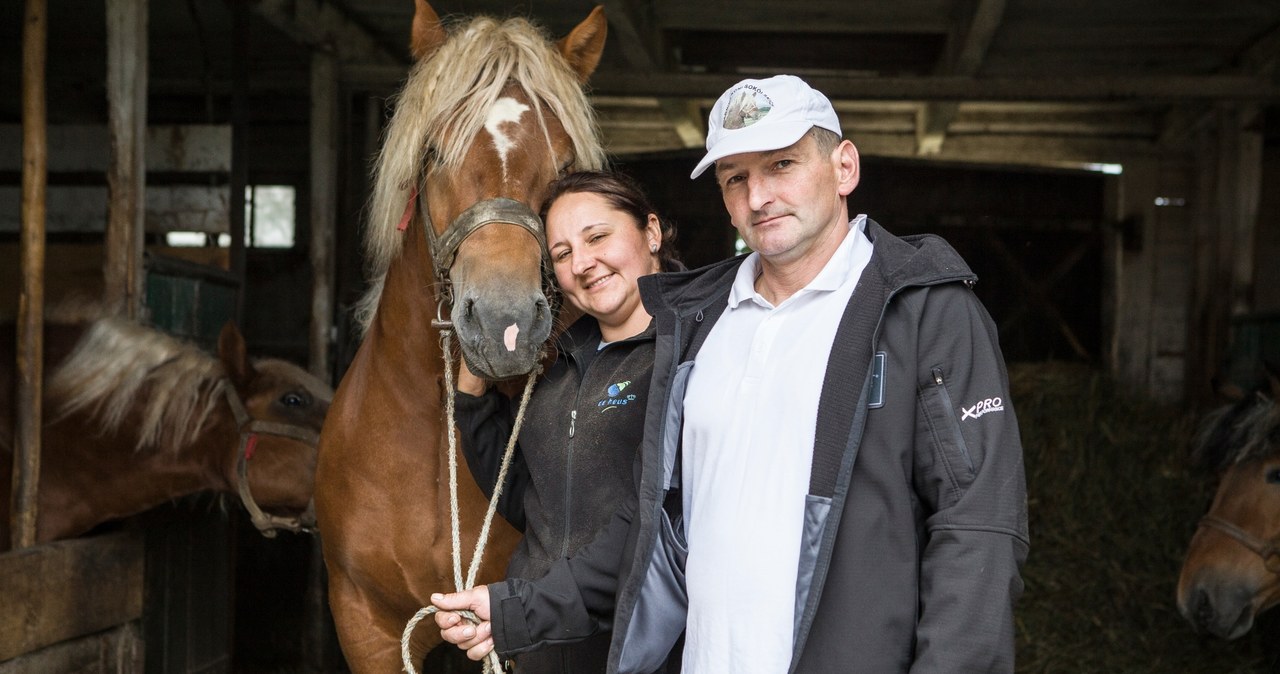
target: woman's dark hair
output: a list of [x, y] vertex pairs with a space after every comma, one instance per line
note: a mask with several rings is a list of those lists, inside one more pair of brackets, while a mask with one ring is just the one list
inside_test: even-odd
[[684, 269], [684, 265], [680, 262], [673, 244], [676, 238], [676, 231], [673, 223], [656, 211], [638, 183], [627, 175], [615, 172], [584, 171], [568, 174], [553, 182], [548, 188], [540, 213], [544, 222], [553, 203], [563, 195], [575, 193], [589, 193], [599, 195], [615, 208], [631, 216], [641, 231], [645, 229], [649, 214], [655, 214], [658, 218], [661, 235], [661, 244], [657, 254], [661, 271], [674, 271]]

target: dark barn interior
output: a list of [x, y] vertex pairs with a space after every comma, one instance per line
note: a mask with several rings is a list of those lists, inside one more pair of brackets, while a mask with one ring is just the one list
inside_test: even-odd
[[[706, 116], [719, 93], [741, 78], [794, 72], [828, 94], [862, 159], [860, 185], [849, 199], [851, 213], [865, 213], [896, 234], [935, 234], [951, 242], [981, 278], [975, 290], [997, 323], [1006, 360], [1022, 367], [1066, 363], [1181, 418], [1209, 407], [1213, 375], [1256, 384], [1260, 359], [1280, 355], [1280, 209], [1280, 4], [1273, 2], [974, 0], [766, 2], [762, 0], [602, 0], [610, 28], [603, 58], [587, 88], [612, 165], [634, 176], [679, 228], [679, 254], [692, 268], [736, 254], [735, 237], [712, 179], [687, 180], [705, 142]], [[336, 386], [360, 344], [351, 309], [366, 289], [362, 245], [373, 164], [397, 90], [408, 72], [413, 0], [102, 0], [63, 2], [0, 2], [0, 256], [0, 321], [11, 336], [22, 314], [24, 131], [33, 121], [26, 95], [35, 79], [43, 86], [47, 129], [44, 303], [51, 308], [73, 298], [122, 299], [111, 278], [110, 234], [127, 148], [144, 153], [130, 164], [144, 175], [134, 198], [142, 291], [125, 295], [143, 319], [210, 348], [227, 318], [241, 325], [251, 355], [289, 359]], [[145, 531], [145, 606], [141, 615], [74, 636], [95, 646], [25, 641], [0, 624], [0, 671], [292, 672], [346, 671], [326, 606], [323, 563], [314, 537], [291, 534], [264, 540], [235, 502], [200, 495], [105, 528]], [[440, 0], [431, 3], [443, 18], [485, 14], [532, 17], [553, 36], [563, 36], [597, 4], [591, 1]], [[27, 65], [33, 6], [47, 38], [43, 68]], [[1271, 653], [1252, 641], [1252, 651], [1222, 671], [1246, 671]], [[1076, 671], [1037, 652], [1025, 671]], [[426, 671], [463, 671], [461, 659], [438, 653]], [[1226, 646], [1205, 644], [1194, 656], [1223, 656]], [[61, 648], [60, 665], [43, 669], [39, 659]], [[146, 131], [140, 139], [121, 136], [126, 121]], [[129, 647], [141, 653], [129, 666], [118, 654]], [[1194, 520], [1175, 531], [1185, 543]], [[1211, 480], [1186, 472], [1185, 485]], [[1258, 629], [1275, 639], [1274, 620]]]

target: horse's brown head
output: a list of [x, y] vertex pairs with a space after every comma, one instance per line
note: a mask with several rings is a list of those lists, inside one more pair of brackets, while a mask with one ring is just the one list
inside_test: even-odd
[[[418, 60], [399, 98], [380, 157], [367, 245], [376, 271], [400, 251], [396, 234], [384, 231], [398, 221], [422, 227], [435, 277], [434, 291], [422, 300], [439, 305], [441, 317], [451, 321], [469, 367], [488, 378], [503, 379], [531, 371], [552, 326], [552, 309], [543, 288], [545, 245], [542, 221], [536, 215], [545, 187], [561, 173], [580, 168], [598, 168], [603, 162], [592, 113], [581, 87], [599, 62], [607, 25], [599, 7], [557, 44], [523, 19], [496, 20], [483, 16], [448, 31], [426, 1], [418, 0], [410, 47]], [[376, 287], [362, 304], [366, 323], [373, 316], [381, 287]]]
[[1192, 539], [1179, 578], [1177, 596], [1180, 613], [1198, 630], [1231, 640], [1248, 633], [1257, 614], [1280, 602], [1280, 410], [1275, 397], [1280, 391], [1280, 382], [1272, 375], [1270, 390], [1240, 396], [1240, 400], [1209, 415], [1197, 445], [1198, 460], [1220, 472], [1220, 481], [1211, 506]]
[[250, 360], [246, 354], [244, 339], [230, 321], [219, 334], [218, 355], [228, 379], [227, 402], [232, 406], [241, 438], [236, 458], [226, 476], [232, 485], [239, 483], [238, 491], [258, 526], [266, 535], [272, 535], [271, 524], [278, 528], [297, 528], [287, 524], [279, 516], [303, 517], [302, 525], [313, 526], [310, 510], [314, 491], [318, 436], [333, 396], [333, 389], [318, 378], [286, 361], [272, 359]]

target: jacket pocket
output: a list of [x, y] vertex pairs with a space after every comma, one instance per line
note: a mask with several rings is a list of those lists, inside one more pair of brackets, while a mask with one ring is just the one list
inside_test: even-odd
[[945, 490], [941, 484], [936, 485], [939, 508], [949, 504], [950, 499], [957, 499], [973, 482], [976, 472], [972, 457], [959, 425], [956, 408], [948, 391], [942, 367], [934, 367], [931, 371], [931, 380], [918, 392], [918, 403], [921, 420], [928, 438], [932, 456], [917, 456], [934, 469], [931, 477], [926, 477], [926, 482], [933, 482], [945, 476], [947, 484]]
[[688, 598], [685, 580], [685, 567], [688, 551], [681, 518], [672, 521], [665, 510], [659, 509], [658, 535], [632, 615], [619, 659], [618, 670], [621, 674], [654, 672], [662, 666], [685, 628], [688, 608]]

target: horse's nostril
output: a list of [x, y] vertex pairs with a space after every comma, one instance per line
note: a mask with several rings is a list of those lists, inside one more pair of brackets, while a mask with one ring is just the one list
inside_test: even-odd
[[465, 319], [474, 319], [474, 311], [475, 301], [472, 299], [466, 299], [463, 304], [463, 315]]
[[1209, 600], [1207, 594], [1202, 591], [1197, 591], [1193, 601], [1194, 611], [1194, 624], [1197, 629], [1203, 631], [1208, 629], [1212, 624], [1215, 618], [1215, 612], [1212, 604]]

